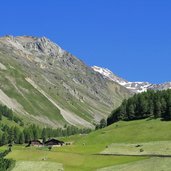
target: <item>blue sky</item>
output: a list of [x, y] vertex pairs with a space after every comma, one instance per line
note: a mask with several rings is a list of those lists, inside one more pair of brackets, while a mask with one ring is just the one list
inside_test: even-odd
[[120, 76], [131, 81], [148, 81], [154, 83], [159, 83], [169, 81], [171, 81], [171, 8], [171, 0], [47, 0], [4, 0], [6, 1], [0, 0], [0, 36], [7, 35], [22, 35], [45, 36], [58, 44], [63, 48], [70, 52], [82, 60], [90, 66], [93, 65], [107, 67], [115, 73]]

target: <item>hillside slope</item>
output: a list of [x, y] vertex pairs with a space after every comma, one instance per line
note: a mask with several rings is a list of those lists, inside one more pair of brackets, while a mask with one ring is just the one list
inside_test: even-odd
[[[170, 131], [168, 131], [171, 127], [171, 122], [164, 121], [158, 120], [160, 119], [153, 120], [143, 119], [145, 120], [129, 121], [121, 121], [117, 123], [111, 125], [107, 127], [93, 132], [87, 135], [81, 136], [80, 135], [76, 136], [72, 136], [68, 138], [64, 138], [63, 140], [65, 141], [69, 141], [74, 142], [75, 147], [73, 147], [72, 151], [74, 152], [79, 151], [79, 153], [100, 153], [105, 150], [109, 149], [110, 145], [115, 144], [121, 144], [119, 145], [124, 146], [127, 144], [143, 144], [153, 142], [164, 142], [168, 143], [171, 140], [170, 135]], [[164, 144], [166, 145], [162, 147], [164, 147], [168, 144]], [[85, 147], [83, 145], [84, 143]]]
[[108, 116], [112, 109], [120, 105], [123, 99], [130, 96], [130, 92], [125, 88], [116, 83], [113, 82], [106, 79], [71, 54], [65, 51], [45, 37], [41, 38], [26, 36], [13, 37], [11, 36], [0, 37], [0, 102], [11, 108], [23, 118], [28, 119], [32, 122], [36, 122], [55, 127], [62, 126], [67, 123], [78, 126], [91, 127], [102, 118]]

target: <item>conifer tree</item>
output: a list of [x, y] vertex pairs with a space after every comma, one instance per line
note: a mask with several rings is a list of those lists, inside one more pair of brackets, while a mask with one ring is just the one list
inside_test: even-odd
[[19, 144], [23, 144], [25, 142], [24, 137], [24, 135], [22, 131], [19, 136]]

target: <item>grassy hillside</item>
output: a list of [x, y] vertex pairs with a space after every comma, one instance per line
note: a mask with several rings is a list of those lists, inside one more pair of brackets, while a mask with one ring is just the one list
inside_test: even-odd
[[[73, 142], [73, 144], [69, 146], [65, 146], [58, 148], [53, 147], [51, 152], [46, 148], [35, 148], [37, 147], [26, 148], [23, 146], [14, 146], [13, 151], [6, 157], [15, 159], [17, 162], [15, 169], [19, 168], [24, 171], [27, 171], [33, 166], [39, 165], [41, 171], [45, 171], [49, 166], [49, 170], [56, 166], [56, 168], [63, 169], [67, 171], [95, 171], [99, 169], [102, 171], [114, 171], [112, 170], [120, 171], [124, 171], [128, 169], [128, 171], [149, 171], [153, 166], [157, 166], [155, 171], [160, 171], [162, 170], [167, 171], [170, 166], [170, 158], [164, 159], [163, 158], [146, 156], [147, 157], [137, 156], [110, 156], [98, 155], [105, 150], [109, 150], [107, 154], [111, 154], [110, 150], [114, 150], [114, 153], [118, 152], [127, 155], [137, 154], [142, 155], [135, 150], [140, 149], [135, 146], [139, 143], [144, 150], [143, 154], [153, 154], [154, 152], [157, 154], [171, 154], [170, 146], [171, 138], [171, 134], [169, 130], [171, 129], [171, 122], [166, 122], [158, 120], [142, 120], [126, 122], [119, 122], [103, 129], [93, 132], [87, 135], [75, 135], [70, 137], [62, 138], [58, 138], [67, 142]], [[43, 168], [44, 165], [48, 166]]]
[[93, 132], [86, 136], [81, 138], [75, 143], [80, 144], [85, 143], [88, 145], [97, 144], [105, 146], [110, 144], [111, 143], [136, 143], [141, 142], [158, 141], [171, 140], [171, 134], [169, 130], [171, 129], [171, 122], [167, 121], [160, 121], [160, 119], [152, 120], [147, 119], [143, 120], [131, 121], [125, 122], [127, 121], [121, 121], [111, 125], [103, 129]]
[[21, 118], [23, 118], [25, 122], [35, 123], [39, 125], [45, 125], [43, 124], [50, 126], [55, 127], [64, 125], [66, 122], [63, 118], [60, 113], [60, 110], [55, 106], [45, 97], [31, 85], [25, 80], [26, 74], [22, 71], [18, 65], [14, 63], [12, 65], [11, 62], [7, 60], [9, 59], [4, 60], [2, 56], [0, 54], [0, 63], [3, 59], [3, 62], [2, 62], [6, 68], [5, 70], [0, 70], [0, 76], [1, 74], [0, 81], [1, 83], [0, 88], [2, 92], [1, 91], [1, 96], [3, 95], [3, 99], [1, 98], [2, 103], [3, 103], [13, 109], [17, 115], [18, 114]]
[[[140, 120], [136, 121], [124, 122], [122, 121], [112, 125], [105, 128], [91, 133], [87, 135], [82, 135], [72, 136], [68, 138], [63, 138], [64, 141], [67, 141], [74, 142], [74, 146], [71, 148], [66, 148], [65, 151], [69, 150], [73, 152], [86, 153], [92, 153], [94, 154], [99, 153], [107, 149], [106, 147], [109, 147], [108, 148], [113, 144], [120, 144], [121, 148], [123, 148], [126, 144], [128, 149], [133, 145], [131, 144], [138, 145], [136, 144], [141, 144], [146, 145], [143, 143], [148, 143], [147, 146], [148, 149], [151, 145], [152, 147], [151, 143], [156, 142], [155, 145], [154, 150], [159, 147], [163, 146], [163, 150], [164, 148], [165, 152], [168, 144], [171, 140], [171, 134], [169, 130], [171, 129], [171, 122], [161, 121], [159, 119], [155, 120]], [[157, 142], [164, 142], [158, 144]], [[161, 152], [159, 151], [155, 151], [159, 153]]]

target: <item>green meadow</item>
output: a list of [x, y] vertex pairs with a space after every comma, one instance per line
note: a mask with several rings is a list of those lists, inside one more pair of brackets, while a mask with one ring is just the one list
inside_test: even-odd
[[55, 162], [51, 162], [35, 161], [19, 161], [16, 163], [16, 167], [12, 170], [15, 171], [21, 171], [19, 170], [26, 171], [30, 170], [33, 171], [41, 171], [43, 169], [45, 171], [53, 170], [58, 171], [62, 171], [63, 169], [63, 168], [62, 164]]
[[152, 158], [148, 159], [141, 161], [134, 162], [121, 165], [115, 166], [99, 169], [98, 171], [170, 171], [171, 165], [171, 159], [169, 158]]
[[[8, 154], [7, 158], [11, 158], [16, 160], [16, 165], [13, 171], [18, 171], [16, 170], [25, 171], [34, 170], [35, 167], [37, 171], [54, 171], [58, 170], [75, 171], [96, 171], [94, 170], [104, 171], [153, 171], [152, 168], [156, 167], [155, 171], [168, 171], [168, 168], [170, 168], [171, 158], [167, 158], [153, 157], [149, 156], [152, 154], [171, 155], [171, 132], [169, 131], [171, 128], [171, 122], [166, 122], [158, 120], [144, 120], [125, 122], [119, 122], [112, 125], [103, 129], [95, 131], [87, 135], [76, 135], [59, 139], [68, 142], [72, 142], [72, 145], [65, 146], [59, 147], [53, 147], [51, 151], [44, 147], [39, 148], [37, 147], [31, 147], [27, 148], [24, 146], [14, 146], [11, 153]], [[129, 156], [116, 156], [112, 154], [123, 154]], [[139, 152], [141, 147], [145, 151]], [[110, 154], [108, 155], [100, 155], [100, 153]], [[0, 150], [7, 148], [5, 147], [1, 147]], [[150, 155], [148, 156], [142, 156], [142, 154]], [[140, 148], [135, 146], [140, 145]], [[132, 155], [138, 155], [136, 156], [130, 156]]]
[[[70, 171], [90, 171], [97, 170], [97, 169], [105, 167], [110, 166], [132, 162], [142, 159], [143, 158], [133, 157], [125, 157], [103, 156], [98, 156], [91, 154], [86, 154], [84, 153], [80, 154], [79, 151], [77, 153], [75, 152], [66, 151], [65, 150], [66, 147], [61, 147], [60, 152], [58, 149], [60, 148], [53, 148], [52, 151], [48, 151], [48, 149], [40, 148], [26, 148], [22, 146], [16, 146], [18, 147], [14, 147], [13, 152], [8, 155], [7, 158], [12, 158], [16, 160], [16, 167], [12, 170], [17, 171], [17, 169], [21, 171], [28, 171], [35, 166], [37, 165], [40, 167], [36, 167], [36, 171], [47, 171], [45, 170], [53, 171], [56, 163], [56, 168]], [[46, 168], [44, 168], [44, 165], [46, 165]], [[61, 151], [64, 149], [63, 153]], [[72, 145], [70, 148], [72, 149]]]

